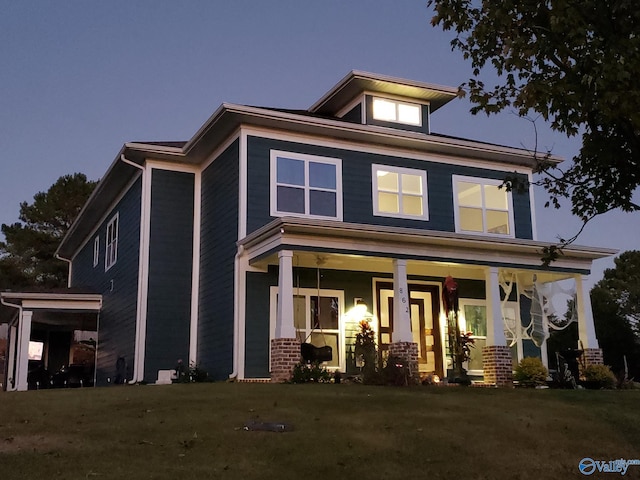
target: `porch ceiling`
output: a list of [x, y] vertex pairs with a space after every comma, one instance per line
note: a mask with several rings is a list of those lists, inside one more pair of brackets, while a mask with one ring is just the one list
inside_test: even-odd
[[539, 282], [571, 277], [571, 273], [585, 273], [589, 271], [593, 260], [615, 254], [615, 250], [591, 247], [571, 246], [566, 248], [563, 256], [548, 269], [541, 269], [541, 250], [550, 243], [510, 238], [489, 238], [480, 236], [402, 228], [395, 228], [328, 221], [281, 217], [238, 242], [244, 249], [252, 266], [263, 269], [270, 264], [277, 264], [277, 252], [284, 249], [295, 251], [294, 265], [316, 267], [319, 258], [323, 268], [382, 272], [392, 272], [391, 258], [406, 258], [408, 274], [435, 275], [440, 276], [465, 274], [466, 278], [484, 278], [484, 267], [491, 265], [499, 266], [506, 271], [536, 270]]

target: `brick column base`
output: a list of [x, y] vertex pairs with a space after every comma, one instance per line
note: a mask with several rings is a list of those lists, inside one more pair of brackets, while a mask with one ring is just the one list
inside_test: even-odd
[[390, 356], [394, 356], [402, 359], [407, 362], [409, 373], [409, 378], [415, 383], [419, 383], [418, 354], [418, 344], [413, 342], [396, 342], [389, 344], [388, 352]]
[[500, 387], [509, 387], [513, 386], [513, 379], [512, 370], [513, 368], [511, 352], [508, 346], [491, 345], [483, 347], [482, 351], [483, 359], [484, 381], [487, 384], [494, 384]]
[[587, 365], [604, 364], [603, 357], [603, 353], [602, 349], [598, 348], [585, 348], [583, 354], [584, 363]]
[[271, 382], [278, 383], [290, 380], [294, 366], [299, 363], [301, 359], [300, 344], [299, 340], [295, 338], [280, 338], [271, 340], [271, 370], [270, 372]]

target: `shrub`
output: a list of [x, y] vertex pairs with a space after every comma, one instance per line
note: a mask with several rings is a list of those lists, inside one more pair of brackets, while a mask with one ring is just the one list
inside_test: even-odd
[[546, 384], [548, 372], [544, 365], [542, 363], [541, 359], [537, 357], [527, 357], [522, 359], [516, 368], [514, 378], [521, 385], [529, 387], [533, 387]]
[[301, 363], [295, 365], [290, 382], [295, 384], [315, 382], [316, 383], [328, 383], [331, 381], [332, 375], [326, 368], [322, 367], [321, 362], [317, 361], [309, 364]]
[[596, 388], [602, 388], [611, 389], [615, 387], [617, 380], [614, 374], [608, 366], [599, 364], [592, 364], [585, 367], [582, 373], [586, 383], [587, 382]]

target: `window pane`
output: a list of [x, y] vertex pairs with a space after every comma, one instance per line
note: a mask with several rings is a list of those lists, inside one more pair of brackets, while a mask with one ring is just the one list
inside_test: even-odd
[[399, 191], [398, 182], [398, 174], [396, 173], [379, 170], [377, 171], [378, 187], [379, 190], [382, 190], [395, 192]]
[[318, 307], [318, 296], [311, 296], [311, 303], [312, 315], [314, 319], [314, 324], [312, 327], [323, 329], [336, 330], [339, 328], [338, 313], [338, 307], [339, 303], [337, 298], [333, 297], [320, 297], [320, 303]]
[[468, 370], [483, 370], [483, 365], [482, 352], [483, 348], [486, 344], [486, 339], [475, 339], [474, 345], [471, 349], [470, 359], [468, 363]]
[[458, 204], [462, 206], [482, 207], [482, 199], [481, 194], [480, 185], [474, 183], [464, 182], [457, 182], [458, 192]]
[[309, 162], [309, 186], [330, 189], [336, 189], [336, 165], [313, 162]]
[[420, 125], [421, 121], [420, 116], [420, 108], [418, 105], [398, 104], [398, 121], [404, 123], [416, 125]]
[[386, 121], [396, 121], [396, 103], [377, 98], [373, 100], [373, 115], [375, 119]]
[[509, 235], [509, 225], [508, 212], [487, 210], [486, 214], [487, 222], [487, 233], [502, 234]]
[[305, 296], [298, 295], [294, 295], [293, 301], [294, 309], [294, 325], [296, 329], [300, 329], [302, 330], [306, 329], [306, 300]]
[[378, 208], [379, 212], [392, 213], [399, 213], [399, 202], [397, 194], [391, 193], [380, 192], [378, 195]]
[[482, 209], [477, 208], [473, 208], [463, 207], [459, 209], [460, 217], [460, 226], [461, 230], [469, 231], [482, 232], [484, 231], [483, 226]]
[[305, 184], [304, 161], [278, 157], [277, 160], [277, 182], [293, 185], [299, 185], [303, 186]]
[[281, 212], [305, 213], [304, 194], [304, 189], [288, 187], [277, 187], [277, 209]]
[[422, 195], [422, 177], [417, 175], [402, 174], [402, 192], [412, 194], [418, 195]]
[[467, 331], [471, 331], [474, 336], [486, 336], [486, 326], [487, 322], [486, 317], [486, 307], [484, 306], [465, 305], [464, 309]]
[[310, 338], [311, 343], [317, 347], [321, 347], [327, 345], [331, 347], [332, 351], [332, 360], [324, 363], [327, 366], [339, 367], [339, 349], [338, 334], [334, 333], [327, 333], [313, 332]]
[[422, 197], [403, 195], [403, 213], [408, 215], [412, 215], [421, 216], [423, 213], [423, 206]]
[[499, 189], [498, 186], [492, 185], [484, 185], [485, 195], [485, 208], [493, 209], [506, 210], [508, 209], [507, 204], [507, 193], [506, 189]]
[[336, 193], [332, 192], [311, 190], [309, 193], [310, 209], [309, 213], [313, 215], [332, 217], [336, 217]]

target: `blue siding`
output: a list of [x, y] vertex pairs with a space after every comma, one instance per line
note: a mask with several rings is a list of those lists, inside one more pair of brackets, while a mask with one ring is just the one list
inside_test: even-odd
[[362, 124], [362, 105], [363, 104], [359, 103], [342, 117], [342, 120], [349, 121], [347, 122], [353, 123]]
[[202, 174], [201, 250], [200, 261], [199, 313], [198, 334], [198, 363], [202, 365], [214, 379], [225, 379], [233, 370], [234, 309], [234, 260], [237, 249], [236, 245], [238, 226], [239, 144], [237, 140], [211, 164]]
[[148, 283], [145, 364], [144, 380], [148, 382], [156, 381], [158, 369], [169, 369], [175, 367], [177, 360], [182, 359], [186, 362], [189, 356], [189, 348], [191, 313], [191, 294], [193, 263], [194, 191], [194, 174], [156, 169], [152, 169]]
[[[258, 137], [248, 137], [248, 208], [247, 229], [249, 233], [272, 221], [269, 205], [270, 150], [275, 149], [307, 154], [333, 157], [342, 159], [343, 197], [343, 221], [348, 222], [455, 232], [452, 175], [462, 175], [501, 180], [510, 172], [501, 172], [492, 170], [374, 154], [269, 139]], [[427, 171], [427, 181], [429, 212], [429, 220], [425, 221], [373, 216], [371, 167], [373, 163], [423, 170]], [[515, 234], [517, 238], [532, 239], [532, 230], [529, 194], [513, 192], [514, 206]]]
[[[141, 178], [139, 178], [111, 211], [94, 235], [89, 238], [86, 244], [73, 259], [71, 286], [76, 287], [81, 286], [90, 287], [103, 295], [103, 306], [99, 320], [99, 331], [97, 357], [97, 384], [103, 385], [114, 381], [116, 376], [116, 363], [119, 357], [124, 359], [126, 379], [131, 379], [135, 346], [136, 313], [137, 307], [141, 195]], [[106, 234], [106, 225], [117, 212], [119, 216], [118, 237], [118, 254], [117, 261], [106, 273], [104, 269]], [[94, 268], [93, 263], [94, 240], [97, 235], [100, 240], [99, 264]]]

